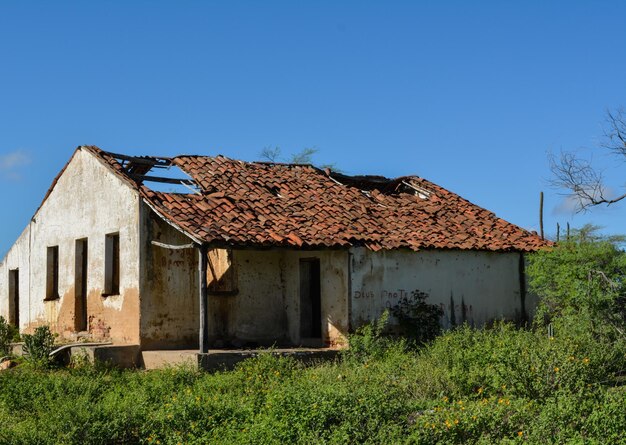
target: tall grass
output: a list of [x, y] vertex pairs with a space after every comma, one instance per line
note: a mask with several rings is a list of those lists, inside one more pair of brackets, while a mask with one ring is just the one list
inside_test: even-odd
[[267, 354], [244, 362], [233, 371], [210, 374], [184, 368], [148, 372], [115, 370], [85, 366], [67, 370], [44, 371], [23, 366], [0, 373], [0, 444], [249, 444], [444, 443], [626, 443], [626, 392], [615, 383], [614, 375], [624, 364], [624, 350], [617, 344], [608, 349], [601, 339], [585, 335], [584, 330], [556, 329], [552, 338], [539, 331], [519, 330], [505, 323], [480, 332], [464, 327], [445, 334], [420, 351], [408, 350], [405, 343], [385, 340], [383, 349], [374, 337], [361, 342], [359, 353], [333, 362], [306, 367], [288, 358], [280, 358]]

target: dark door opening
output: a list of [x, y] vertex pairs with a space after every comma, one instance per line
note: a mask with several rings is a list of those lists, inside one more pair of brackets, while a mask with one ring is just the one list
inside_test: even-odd
[[310, 259], [301, 259], [299, 264], [300, 274], [300, 332], [301, 338], [321, 339], [322, 333], [321, 304], [320, 267], [320, 259], [312, 258]]
[[87, 292], [88, 260], [88, 243], [87, 239], [76, 240], [75, 253], [75, 331], [88, 331]]
[[9, 270], [9, 319], [8, 321], [11, 325], [19, 327], [19, 269]]

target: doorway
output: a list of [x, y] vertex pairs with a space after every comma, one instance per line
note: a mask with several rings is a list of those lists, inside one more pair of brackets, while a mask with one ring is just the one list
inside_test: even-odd
[[19, 283], [19, 269], [9, 270], [9, 317], [8, 321], [11, 325], [19, 327]]
[[321, 296], [320, 273], [320, 261], [316, 258], [300, 259], [299, 269], [300, 273], [300, 333], [301, 339], [321, 339], [322, 335]]
[[88, 330], [87, 292], [88, 262], [88, 243], [87, 239], [76, 240], [75, 253], [75, 330], [78, 332]]

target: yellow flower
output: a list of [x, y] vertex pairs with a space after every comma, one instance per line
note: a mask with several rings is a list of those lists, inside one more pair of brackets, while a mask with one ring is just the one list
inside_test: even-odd
[[459, 421], [458, 419], [455, 419], [454, 422], [455, 425], [458, 425]]
[[589, 358], [586, 357], [582, 360], [584, 364], [588, 364], [590, 362]]
[[522, 437], [523, 435], [523, 431], [520, 431], [517, 433], [518, 437]]
[[559, 367], [555, 367], [554, 370], [554, 371], [558, 373], [560, 369]]

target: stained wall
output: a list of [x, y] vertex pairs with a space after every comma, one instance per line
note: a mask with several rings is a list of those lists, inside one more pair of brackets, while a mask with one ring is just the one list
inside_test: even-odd
[[520, 253], [506, 253], [498, 252], [438, 250], [416, 252], [399, 250], [373, 252], [363, 248], [353, 248], [351, 252], [351, 322], [354, 327], [379, 317], [385, 309], [395, 306], [403, 298], [412, 298], [413, 292], [426, 292], [429, 296], [426, 302], [440, 306], [444, 313], [440, 323], [447, 328], [466, 322], [474, 326], [481, 326], [494, 320], [502, 319], [522, 321], [531, 316], [536, 302], [534, 296], [523, 293], [523, 271], [520, 267]]
[[[20, 283], [20, 331], [31, 332], [35, 327], [46, 324], [56, 333], [67, 339], [76, 339], [76, 297], [75, 286], [76, 240], [87, 239], [88, 244], [87, 301], [88, 329], [82, 335], [97, 340], [109, 340], [119, 343], [131, 344], [139, 342], [139, 197], [136, 191], [116, 176], [87, 150], [77, 150], [53, 189], [26, 229], [0, 265], [0, 310], [2, 315], [8, 316], [8, 271], [19, 267]], [[120, 261], [119, 294], [103, 296], [104, 278], [105, 236], [113, 233], [120, 233], [119, 254]], [[47, 248], [51, 246], [58, 246], [58, 298], [46, 301], [47, 263]]]

